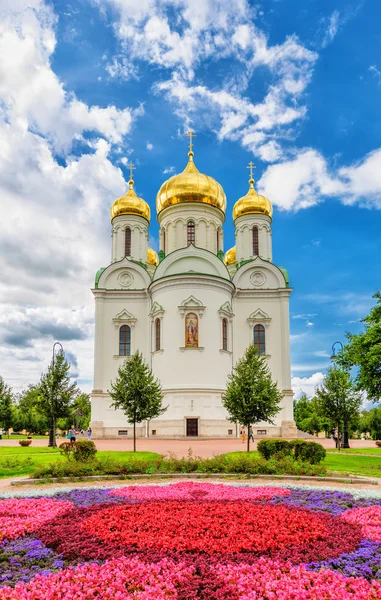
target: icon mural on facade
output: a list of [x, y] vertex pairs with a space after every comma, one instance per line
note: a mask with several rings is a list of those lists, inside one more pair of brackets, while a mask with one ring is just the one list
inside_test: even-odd
[[192, 313], [187, 313], [185, 321], [185, 325], [186, 347], [198, 347], [198, 318], [196, 314]]

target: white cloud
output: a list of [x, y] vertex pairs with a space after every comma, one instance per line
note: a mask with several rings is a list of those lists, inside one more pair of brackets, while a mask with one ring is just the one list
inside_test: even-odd
[[147, 150], [152, 151], [154, 146], [153, 145], [152, 143], [148, 142], [147, 142], [146, 146]]
[[302, 150], [291, 160], [269, 166], [258, 183], [258, 188], [278, 207], [285, 210], [297, 210], [315, 205], [329, 197], [338, 197], [342, 203], [350, 205], [358, 203], [362, 206], [370, 208], [381, 208], [381, 149], [375, 150], [359, 162], [347, 167], [330, 170], [327, 162], [321, 154], [310, 148]]
[[309, 397], [313, 396], [315, 392], [316, 386], [321, 385], [324, 379], [324, 374], [321, 372], [317, 372], [309, 377], [297, 377], [293, 376], [291, 381], [291, 385], [294, 392], [295, 397], [298, 398], [305, 393]]
[[46, 137], [58, 151], [68, 151], [74, 138], [79, 139], [84, 132], [97, 132], [113, 143], [120, 143], [125, 135], [130, 131], [133, 119], [138, 114], [142, 114], [142, 108], [138, 108], [137, 112], [130, 109], [121, 110], [111, 106], [104, 108], [97, 106], [89, 107], [64, 89], [63, 84], [52, 70], [50, 63], [56, 44], [55, 32], [56, 18], [51, 8], [42, 1], [35, 0], [33, 7], [25, 1], [20, 1], [0, 14], [0, 95], [7, 120], [25, 119], [30, 128]]
[[171, 174], [175, 173], [175, 167], [173, 166], [168, 166], [170, 167], [166, 167], [163, 171], [163, 174]]
[[378, 85], [381, 85], [381, 72], [379, 68], [375, 65], [371, 65], [369, 68], [369, 70], [373, 75], [376, 80]]
[[322, 25], [324, 28], [324, 36], [322, 42], [322, 47], [324, 48], [332, 42], [336, 35], [338, 31], [340, 24], [340, 12], [337, 10], [335, 10], [328, 19], [322, 19]]

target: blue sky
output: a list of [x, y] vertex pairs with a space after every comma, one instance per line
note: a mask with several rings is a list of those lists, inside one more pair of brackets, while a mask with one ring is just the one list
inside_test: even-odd
[[[293, 383], [295, 391], [311, 393], [328, 364], [332, 343], [361, 328], [359, 320], [371, 309], [373, 292], [380, 286], [381, 122], [379, 117], [381, 93], [381, 6], [378, 1], [272, 0], [257, 3], [241, 0], [78, 0], [74, 3], [34, 0], [3, 0], [0, 7], [0, 199], [2, 212], [0, 305], [1, 375], [17, 390], [38, 378], [50, 359], [51, 345], [58, 337], [73, 360], [73, 370], [84, 390], [92, 389], [93, 302], [90, 290], [97, 267], [108, 264], [110, 253], [109, 208], [114, 198], [124, 193], [127, 161], [135, 162], [136, 191], [148, 201], [155, 216], [155, 193], [166, 178], [185, 167], [187, 143], [184, 133], [190, 126], [196, 131], [195, 158], [198, 168], [221, 182], [229, 199], [225, 230], [225, 250], [235, 243], [231, 212], [234, 202], [248, 190], [246, 164], [254, 159], [256, 185], [274, 204], [273, 232], [274, 262], [288, 268], [292, 287], [291, 312]], [[150, 228], [152, 246], [157, 245], [158, 227], [154, 216]]]

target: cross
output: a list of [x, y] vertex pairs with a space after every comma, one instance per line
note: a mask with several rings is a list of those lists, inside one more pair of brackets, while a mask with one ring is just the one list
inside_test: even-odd
[[134, 179], [133, 178], [133, 170], [136, 170], [136, 168], [132, 162], [131, 161], [129, 165], [127, 165], [130, 171], [130, 180]]
[[256, 168], [253, 162], [251, 161], [250, 161], [248, 166], [246, 167], [250, 169], [250, 178], [253, 179], [253, 168]]
[[192, 140], [195, 136], [196, 137], [195, 133], [191, 129], [185, 134], [187, 135], [185, 136], [190, 138], [189, 150], [192, 152], [193, 145]]

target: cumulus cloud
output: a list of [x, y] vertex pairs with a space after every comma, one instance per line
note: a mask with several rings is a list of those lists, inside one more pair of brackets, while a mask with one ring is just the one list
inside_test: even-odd
[[296, 210], [310, 207], [328, 198], [337, 197], [345, 204], [351, 205], [356, 203], [369, 208], [381, 208], [381, 148], [373, 151], [360, 161], [348, 167], [330, 168], [327, 161], [320, 153], [313, 149], [309, 148], [302, 150], [291, 160], [269, 166], [258, 183], [258, 188], [267, 196], [282, 210]]
[[25, 1], [20, 0], [14, 5], [3, 8], [0, 13], [0, 94], [5, 118], [10, 122], [20, 119], [26, 121], [29, 127], [49, 140], [57, 151], [68, 151], [74, 139], [81, 139], [85, 132], [95, 132], [100, 134], [112, 143], [120, 143], [125, 135], [130, 131], [134, 117], [142, 112], [142, 108], [121, 110], [113, 106], [104, 107], [94, 106], [89, 107], [72, 93], [66, 91], [62, 83], [52, 69], [50, 63], [56, 44], [55, 32], [56, 18], [51, 8], [42, 1], [35, 0], [32, 6]]
[[308, 397], [312, 397], [314, 395], [316, 387], [322, 384], [325, 375], [321, 372], [317, 372], [309, 377], [292, 377], [291, 383], [294, 394], [297, 399], [305, 393]]

